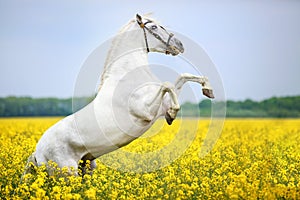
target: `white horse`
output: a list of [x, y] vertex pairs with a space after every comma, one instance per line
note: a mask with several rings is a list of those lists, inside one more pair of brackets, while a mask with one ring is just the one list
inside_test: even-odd
[[183, 74], [178, 77], [177, 81], [173, 84], [167, 82], [161, 83], [150, 70], [148, 66], [148, 52], [156, 52], [170, 54], [174, 56], [184, 52], [183, 44], [176, 38], [153, 20], [149, 18], [138, 15], [132, 20], [121, 30], [119, 35], [113, 41], [110, 50], [108, 54], [102, 75], [100, 88], [97, 95], [93, 101], [85, 107], [77, 112], [61, 120], [48, 129], [43, 135], [37, 144], [36, 151], [32, 154], [28, 160], [38, 166], [45, 164], [51, 160], [57, 163], [59, 167], [73, 167], [75, 170], [80, 169], [85, 173], [86, 160], [90, 160], [92, 169], [96, 167], [95, 159], [100, 156], [126, 145], [143, 134], [147, 130], [151, 127], [156, 120], [161, 116], [165, 116], [167, 122], [170, 126], [180, 108], [177, 98], [184, 83], [191, 81], [199, 83], [202, 85], [203, 94], [210, 98], [214, 98], [213, 93], [207, 78], [196, 76], [189, 74]]

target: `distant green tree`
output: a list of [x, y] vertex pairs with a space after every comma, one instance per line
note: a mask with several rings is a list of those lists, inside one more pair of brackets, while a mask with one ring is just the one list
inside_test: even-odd
[[[0, 117], [21, 116], [65, 116], [80, 109], [92, 101], [95, 97], [83, 97], [63, 99], [53, 98], [43, 98], [17, 97], [11, 96], [4, 98], [0, 98]], [[295, 96], [293, 97], [274, 97], [258, 102], [248, 99], [244, 101], [233, 101], [229, 100], [226, 102], [227, 108], [226, 117], [274, 117], [278, 118], [289, 117], [300, 117], [300, 96]], [[207, 99], [198, 103], [198, 104], [187, 102], [181, 105], [180, 115], [184, 117], [211, 117], [212, 101]], [[214, 109], [218, 110], [218, 102], [214, 102]]]

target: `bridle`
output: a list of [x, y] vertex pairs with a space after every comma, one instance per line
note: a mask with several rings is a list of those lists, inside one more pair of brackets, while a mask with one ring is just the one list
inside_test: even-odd
[[175, 35], [172, 33], [168, 33], [164, 28], [160, 26], [162, 29], [166, 31], [166, 32], [169, 36], [167, 42], [162, 39], [158, 34], [153, 32], [152, 30], [147, 27], [146, 28], [146, 24], [152, 22], [152, 21], [148, 20], [150, 21], [148, 21], [144, 23], [137, 21], [137, 22], [142, 29], [143, 29], [144, 35], [146, 46], [147, 51], [149, 54], [150, 50], [149, 49], [147, 37], [146, 30], [157, 39], [163, 43], [165, 46], [166, 44], [166, 49], [165, 53], [168, 54], [170, 54], [169, 47], [170, 47], [170, 43], [169, 45], [171, 38]]

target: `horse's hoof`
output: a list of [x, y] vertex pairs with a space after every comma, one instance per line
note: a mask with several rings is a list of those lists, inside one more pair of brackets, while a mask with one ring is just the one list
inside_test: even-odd
[[171, 117], [167, 111], [165, 117], [165, 118], [169, 126], [170, 125], [171, 125], [174, 119], [174, 118]]
[[214, 97], [213, 90], [209, 89], [202, 89], [203, 95], [207, 96], [208, 98], [212, 98], [213, 100]]

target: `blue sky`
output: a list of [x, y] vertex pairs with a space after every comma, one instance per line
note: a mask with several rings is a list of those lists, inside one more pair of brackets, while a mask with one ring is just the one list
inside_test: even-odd
[[134, 0], [86, 1], [26, 0], [22, 1], [12, 0], [0, 0], [0, 96], [14, 95], [19, 96], [48, 97], [72, 97], [76, 79], [82, 65], [92, 51], [115, 34], [130, 19], [134, 17], [136, 13], [142, 13], [154, 12], [153, 16], [165, 26], [190, 38], [202, 47], [214, 63], [223, 81], [226, 95], [228, 99], [241, 100], [248, 98], [259, 100], [274, 96], [300, 95], [300, 22], [300, 1], [199, 1], [195, 0], [185, 1], [146, 1]]

